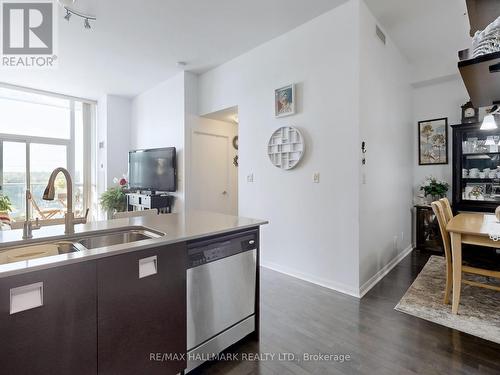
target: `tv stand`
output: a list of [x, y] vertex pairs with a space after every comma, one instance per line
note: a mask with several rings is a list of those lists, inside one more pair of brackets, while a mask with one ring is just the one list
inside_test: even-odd
[[150, 191], [140, 191], [133, 193], [127, 193], [127, 203], [128, 211], [139, 211], [147, 209], [157, 209], [159, 213], [171, 213], [172, 209], [173, 200], [173, 196], [169, 195], [166, 193], [158, 193]]

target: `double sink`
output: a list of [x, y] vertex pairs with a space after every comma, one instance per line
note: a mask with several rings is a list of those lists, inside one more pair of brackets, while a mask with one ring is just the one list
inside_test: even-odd
[[130, 227], [111, 231], [103, 231], [86, 234], [81, 235], [62, 240], [37, 242], [26, 246], [23, 245], [5, 249], [0, 251], [0, 264], [22, 261], [56, 255], [72, 253], [87, 250], [123, 244], [131, 243], [143, 240], [152, 239], [162, 237], [165, 233], [158, 232], [142, 227]]

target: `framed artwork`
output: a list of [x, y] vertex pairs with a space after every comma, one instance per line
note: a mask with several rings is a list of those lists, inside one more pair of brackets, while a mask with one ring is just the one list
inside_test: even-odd
[[291, 115], [295, 114], [295, 84], [289, 85], [275, 90], [275, 117], [282, 117]]
[[419, 154], [419, 165], [431, 165], [448, 164], [448, 118], [440, 118], [436, 119], [423, 121], [418, 122], [418, 138], [419, 146], [418, 150]]

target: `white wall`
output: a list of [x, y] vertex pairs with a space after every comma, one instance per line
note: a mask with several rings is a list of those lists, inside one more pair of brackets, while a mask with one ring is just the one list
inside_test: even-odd
[[[262, 264], [305, 279], [352, 294], [357, 294], [359, 287], [358, 244], [358, 63], [359, 59], [358, 36], [358, 2], [353, 0], [199, 77], [199, 114], [205, 114], [238, 105], [239, 111], [239, 215], [268, 219], [270, 224], [262, 228]], [[268, 139], [276, 128], [287, 125], [297, 126], [306, 137], [307, 147], [305, 158], [296, 169], [289, 171], [279, 170], [270, 163], [266, 153]], [[298, 115], [279, 119], [274, 118], [274, 89], [293, 82], [297, 83]], [[316, 171], [321, 173], [321, 183], [313, 184], [312, 175]], [[247, 175], [254, 173], [254, 183], [247, 183]]]
[[[96, 148], [97, 158], [97, 192], [98, 198], [109, 187], [114, 185], [113, 180], [115, 177], [119, 178], [128, 170], [128, 152], [130, 148], [131, 106], [132, 103], [130, 99], [113, 95], [104, 95], [98, 100], [97, 112], [96, 139], [98, 144]], [[105, 213], [98, 211], [97, 217], [103, 219]]]
[[[97, 190], [98, 198], [106, 190], [107, 180], [107, 154], [105, 146], [107, 142], [107, 96], [105, 95], [98, 100], [97, 113], [96, 136], [97, 145], [96, 150], [97, 174], [96, 172], [97, 186]], [[101, 144], [104, 147], [100, 147]]]
[[132, 103], [131, 99], [112, 95], [107, 95], [107, 141], [105, 145], [107, 152], [107, 186], [112, 186], [114, 177], [121, 178], [123, 174], [126, 174], [128, 170], [128, 153], [130, 149], [131, 107]]
[[410, 127], [413, 121], [411, 87], [409, 81], [410, 66], [387, 34], [385, 46], [374, 32], [377, 22], [364, 3], [360, 1], [360, 52], [360, 142], [357, 149], [361, 148], [361, 141], [365, 141], [367, 149], [365, 166], [361, 166], [360, 205], [360, 285], [363, 293], [377, 278], [377, 273], [404, 251], [410, 250], [411, 236], [411, 214], [413, 171], [413, 151], [411, 147], [414, 133]]
[[184, 144], [185, 136], [184, 132], [185, 122], [184, 73], [182, 72], [172, 78], [141, 94], [133, 99], [131, 115], [132, 121], [130, 136], [130, 147], [134, 149], [155, 148], [175, 146], [177, 150], [178, 184], [178, 189], [176, 193], [172, 193], [175, 197], [174, 212], [182, 212], [184, 207]]
[[[417, 87], [413, 91], [413, 106], [414, 120], [412, 126], [413, 138], [414, 192], [415, 195], [419, 193], [418, 188], [426, 176], [432, 175], [438, 178], [447, 181], [451, 186], [452, 180], [452, 132], [450, 126], [448, 129], [448, 165], [426, 166], [418, 166], [418, 122], [431, 119], [447, 117], [449, 125], [457, 124], [461, 122], [461, 106], [467, 102], [469, 98], [463, 82], [458, 74], [438, 83]], [[448, 196], [451, 198], [451, 191]]]

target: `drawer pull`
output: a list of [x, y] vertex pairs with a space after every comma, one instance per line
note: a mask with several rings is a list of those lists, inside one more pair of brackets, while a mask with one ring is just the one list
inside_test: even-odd
[[139, 278], [142, 278], [156, 274], [157, 274], [157, 256], [150, 256], [152, 257], [144, 258], [139, 260]]
[[255, 244], [255, 240], [250, 240], [249, 243], [251, 245]]
[[32, 284], [23, 286], [10, 289], [10, 315], [17, 313], [42, 306], [43, 306], [43, 282], [39, 282]]

